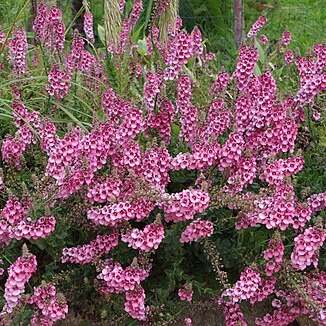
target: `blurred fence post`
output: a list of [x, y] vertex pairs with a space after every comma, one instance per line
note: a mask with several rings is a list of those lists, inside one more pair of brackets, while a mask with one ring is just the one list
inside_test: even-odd
[[[34, 20], [37, 14], [37, 9], [38, 5], [40, 2], [40, 0], [32, 0], [31, 2], [30, 11], [30, 15], [27, 21], [27, 24], [26, 29], [28, 33], [33, 32], [33, 26]], [[35, 44], [35, 39], [33, 38], [28, 38], [28, 40], [31, 44]]]
[[234, 0], [234, 37], [236, 48], [239, 48], [241, 44], [242, 37], [244, 26], [244, 19], [243, 10], [244, 10], [243, 5], [243, 0]]
[[[81, 0], [73, 0], [72, 3], [72, 12], [74, 18], [78, 14], [83, 7], [83, 1]], [[77, 29], [80, 34], [83, 35], [83, 14], [80, 14], [75, 20], [74, 24], [73, 29]]]

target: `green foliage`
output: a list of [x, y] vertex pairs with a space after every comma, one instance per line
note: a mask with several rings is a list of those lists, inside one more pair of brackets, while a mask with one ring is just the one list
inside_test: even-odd
[[[293, 38], [293, 48], [299, 48], [303, 54], [316, 43], [326, 42], [325, 34], [317, 31], [324, 31], [326, 28], [326, 21], [325, 0], [271, 0], [267, 1], [261, 0], [260, 1], [252, 0], [248, 1], [245, 1], [246, 5], [245, 13], [246, 29], [247, 30], [260, 14], [265, 13], [269, 21], [264, 28], [262, 32], [263, 33], [268, 30], [268, 36], [271, 41], [278, 40], [281, 38], [281, 34], [287, 27], [292, 34]], [[259, 5], [268, 5], [266, 10], [265, 8]]]

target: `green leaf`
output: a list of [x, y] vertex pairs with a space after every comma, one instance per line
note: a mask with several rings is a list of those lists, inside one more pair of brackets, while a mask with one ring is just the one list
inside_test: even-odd
[[254, 70], [254, 75], [258, 77], [259, 76], [262, 74], [260, 67], [259, 68], [258, 64], [256, 64]]
[[105, 40], [105, 30], [103, 26], [99, 24], [98, 25], [98, 29], [97, 27], [98, 33], [99, 38], [103, 45], [106, 45]]
[[146, 23], [143, 23], [141, 24], [134, 29], [132, 34], [131, 38], [133, 42], [137, 42], [138, 39], [141, 32], [142, 31], [145, 24]]
[[259, 59], [258, 57], [259, 62], [263, 65], [265, 63], [266, 59], [265, 51], [264, 50], [261, 45], [257, 40], [255, 37], [255, 45], [257, 48], [259, 55]]
[[143, 56], [148, 54], [146, 42], [146, 39], [139, 39], [138, 42], [137, 52]]

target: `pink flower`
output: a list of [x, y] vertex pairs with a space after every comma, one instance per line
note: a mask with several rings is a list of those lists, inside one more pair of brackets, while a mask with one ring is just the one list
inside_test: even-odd
[[287, 66], [289, 66], [293, 63], [294, 59], [294, 54], [292, 50], [287, 50], [284, 55], [284, 60]]
[[184, 322], [186, 326], [191, 326], [192, 324], [192, 319], [190, 318], [186, 318], [185, 317]]
[[261, 35], [258, 40], [259, 40], [260, 43], [264, 44], [268, 43], [268, 39], [266, 35]]
[[245, 45], [241, 45], [239, 52], [239, 56], [236, 68], [233, 74], [233, 76], [237, 81], [237, 86], [240, 91], [242, 91], [246, 88], [253, 76], [254, 68], [258, 59], [258, 51], [256, 48], [252, 48]]
[[172, 221], [174, 222], [178, 222], [193, 219], [194, 215], [198, 213], [203, 212], [208, 206], [210, 199], [208, 194], [201, 190], [194, 189], [190, 190], [188, 189], [178, 193], [170, 195], [168, 200], [161, 205], [165, 212], [165, 220], [168, 222]]
[[190, 284], [186, 283], [182, 288], [178, 290], [178, 295], [181, 301], [187, 301], [191, 302], [193, 295], [194, 291], [192, 289]]

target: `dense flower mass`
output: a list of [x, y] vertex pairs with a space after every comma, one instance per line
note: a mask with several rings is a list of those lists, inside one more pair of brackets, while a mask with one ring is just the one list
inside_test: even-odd
[[256, 48], [245, 46], [247, 45], [242, 45], [239, 51], [239, 59], [235, 70], [233, 74], [233, 78], [237, 79], [238, 89], [241, 91], [245, 89], [245, 88], [253, 77], [253, 74], [254, 68], [258, 59], [258, 51]]
[[[247, 325], [239, 303], [246, 301], [252, 305], [265, 300], [273, 305], [268, 314], [256, 319], [256, 325], [288, 325], [302, 314], [324, 325], [326, 320], [325, 301], [326, 275], [316, 267], [322, 267], [326, 235], [322, 212], [326, 206], [326, 193], [312, 194], [309, 188], [296, 188], [304, 168], [304, 155], [296, 146], [297, 136], [302, 136], [302, 125], [311, 115], [314, 121], [322, 120], [318, 97], [325, 89], [326, 45], [317, 43], [309, 55], [297, 54], [288, 48], [292, 35], [286, 30], [276, 45], [264, 35], [256, 36], [268, 20], [262, 15], [252, 27], [240, 48], [235, 71], [215, 66], [215, 54], [207, 53], [201, 30], [197, 28], [190, 32], [183, 28], [181, 18], [176, 18], [162, 31], [162, 22], [171, 12], [172, 1], [154, 1], [152, 16], [146, 26], [139, 22], [143, 8], [142, 0], [128, 2], [121, 0], [114, 4], [116, 43], [105, 40], [105, 51], [95, 46], [92, 15], [85, 0], [81, 30], [68, 33], [62, 20], [62, 13], [57, 7], [39, 3], [33, 26], [35, 40], [28, 45], [25, 30], [14, 28], [8, 35], [0, 31], [1, 67], [16, 81], [2, 84], [3, 105], [8, 105], [13, 123], [2, 129], [0, 183], [0, 250], [14, 262], [6, 267], [7, 259], [1, 260], [0, 276], [4, 279], [4, 297], [0, 323], [14, 320], [24, 306], [30, 308], [30, 325], [53, 325], [67, 316], [70, 300], [74, 311], [84, 299], [84, 286], [87, 299], [98, 311], [91, 313], [98, 323], [106, 322], [112, 312], [122, 324], [129, 318], [152, 324], [161, 323], [161, 298], [179, 298], [187, 303], [197, 298], [197, 289], [216, 294], [218, 289], [206, 289], [211, 280], [197, 281], [190, 272], [207, 273], [206, 257], [212, 265], [209, 276], [214, 272], [221, 285], [220, 297], [212, 301], [222, 307], [227, 326]], [[223, 259], [238, 259], [242, 269], [239, 280], [229, 285], [224, 263], [217, 253], [221, 249]], [[292, 85], [290, 94], [278, 88], [288, 70], [298, 74], [298, 86]], [[25, 241], [35, 255], [26, 251], [15, 261], [16, 249]], [[173, 316], [169, 322], [192, 324], [191, 318]], [[142, 29], [146, 34], [143, 40], [136, 40]], [[240, 229], [242, 234], [236, 239], [233, 233]], [[21, 77], [27, 73], [30, 85]], [[34, 290], [25, 286], [30, 280]], [[280, 60], [273, 58], [278, 54], [284, 55]], [[283, 71], [284, 61], [287, 66], [294, 65]], [[127, 313], [120, 318], [120, 309]], [[42, 78], [33, 76], [41, 71]], [[269, 50], [274, 55], [266, 59]], [[89, 296], [94, 287], [98, 291]], [[236, 265], [231, 274], [236, 276]], [[66, 300], [59, 290], [68, 295]]]

